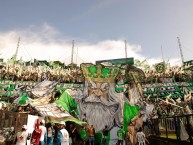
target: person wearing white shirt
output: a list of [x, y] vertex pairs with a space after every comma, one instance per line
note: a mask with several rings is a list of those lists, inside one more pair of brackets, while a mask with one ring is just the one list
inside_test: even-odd
[[45, 126], [44, 127], [45, 122], [43, 119], [40, 123], [39, 129], [42, 130], [41, 136], [40, 139], [40, 144], [38, 145], [42, 145], [47, 144], [47, 130]]
[[67, 130], [65, 128], [66, 125], [64, 121], [62, 121], [58, 124], [60, 124], [59, 128], [60, 126], [60, 131], [59, 131], [56, 143], [56, 145], [69, 145], [70, 144], [69, 139], [69, 134]]
[[21, 131], [17, 133], [16, 140], [15, 141], [15, 145], [26, 145], [28, 137], [28, 132], [26, 131], [27, 129], [27, 125], [23, 125]]
[[146, 142], [149, 144], [148, 140], [146, 139], [145, 135], [142, 131], [142, 130], [141, 126], [136, 134], [136, 137], [138, 145], [146, 145]]

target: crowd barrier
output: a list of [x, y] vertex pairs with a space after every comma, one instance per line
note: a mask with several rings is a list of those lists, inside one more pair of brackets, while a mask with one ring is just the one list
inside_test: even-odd
[[[170, 140], [177, 140], [175, 141], [171, 141], [177, 144], [174, 145], [181, 145], [183, 141], [191, 144], [193, 144], [193, 114], [190, 114], [188, 115], [175, 116], [160, 118], [156, 119], [152, 119], [152, 134], [154, 135], [153, 140], [154, 143], [159, 142], [158, 140], [163, 140], [163, 144], [169, 145], [173, 143], [171, 143], [167, 142]], [[186, 139], [184, 139], [183, 135], [186, 135]], [[156, 138], [157, 136], [157, 140], [156, 142]]]
[[174, 118], [167, 118], [163, 119], [160, 119], [159, 128], [165, 131], [166, 130], [166, 126], [167, 126], [167, 130], [170, 131], [175, 131], [175, 125]]
[[26, 113], [13, 112], [4, 110], [0, 110], [0, 145], [12, 145], [14, 140], [15, 140], [15, 134], [19, 131], [21, 131], [22, 126], [25, 124], [27, 124], [28, 114]]
[[28, 113], [24, 113], [14, 112], [10, 111], [0, 110], [0, 129], [14, 127], [15, 132], [17, 132], [21, 130], [22, 125], [27, 124]]

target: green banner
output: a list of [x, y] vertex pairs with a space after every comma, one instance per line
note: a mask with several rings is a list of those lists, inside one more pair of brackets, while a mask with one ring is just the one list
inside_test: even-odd
[[77, 114], [78, 115], [79, 114], [77, 106], [77, 104], [73, 98], [66, 92], [63, 92], [59, 99], [55, 101], [55, 103], [63, 107], [64, 109], [65, 110], [70, 113], [73, 117], [78, 118]]
[[138, 115], [139, 111], [139, 106], [132, 106], [125, 102], [124, 105], [124, 110], [123, 111], [124, 115], [123, 113], [124, 121], [124, 129], [126, 132], [128, 124], [131, 120], [131, 119], [137, 115]]
[[155, 68], [157, 73], [161, 73], [165, 72], [166, 67], [165, 62], [163, 62], [155, 64]]
[[174, 99], [179, 97], [183, 98], [185, 93], [186, 95], [192, 88], [193, 90], [193, 85], [190, 83], [182, 82], [184, 83], [168, 83], [162, 84], [158, 83], [156, 84], [152, 84], [144, 85], [142, 86], [144, 94], [144, 97], [146, 97], [150, 95], [152, 96], [149, 98], [155, 98], [157, 97], [164, 98], [170, 94], [171, 94]]
[[184, 71], [193, 71], [193, 60], [189, 60], [191, 61], [187, 61], [183, 63]]
[[104, 60], [96, 61], [96, 64], [98, 64], [106, 62], [111, 63], [113, 65], [121, 65], [119, 64], [123, 65], [127, 64], [132, 65], [134, 64], [134, 58], [133, 57], [131, 58], [122, 58], [118, 59]]

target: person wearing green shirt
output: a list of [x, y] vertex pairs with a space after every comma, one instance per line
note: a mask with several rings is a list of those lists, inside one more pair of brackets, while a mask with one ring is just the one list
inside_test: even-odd
[[86, 136], [87, 138], [86, 130], [84, 126], [83, 125], [79, 132], [80, 134], [80, 136], [81, 140], [79, 145], [85, 145], [86, 143]]
[[121, 127], [117, 132], [118, 140], [118, 144], [116, 145], [123, 145], [123, 142], [125, 138], [125, 131], [123, 130], [123, 126], [121, 126]]

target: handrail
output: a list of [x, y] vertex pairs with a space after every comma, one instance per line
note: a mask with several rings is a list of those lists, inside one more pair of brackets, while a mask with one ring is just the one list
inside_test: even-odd
[[[181, 129], [184, 128], [188, 135], [188, 142], [193, 143], [192, 136], [193, 138], [193, 127], [192, 120], [193, 114], [186, 114], [184, 115], [179, 115], [169, 116], [159, 117], [161, 118], [152, 119], [152, 123], [154, 127], [153, 126], [152, 131], [154, 131], [156, 133], [155, 127], [157, 127], [158, 131], [157, 137], [162, 133], [163, 133], [165, 137], [166, 134], [166, 139], [169, 139], [169, 134], [172, 135], [176, 134], [175, 135], [176, 137], [178, 142], [181, 142]], [[181, 123], [182, 121], [182, 125]], [[183, 124], [183, 128], [182, 126]], [[184, 139], [186, 139], [185, 137]]]
[[168, 116], [157, 118], [159, 119], [163, 119], [170, 118], [179, 117], [192, 116], [193, 116], [193, 112], [192, 114], [188, 114], [180, 115]]

